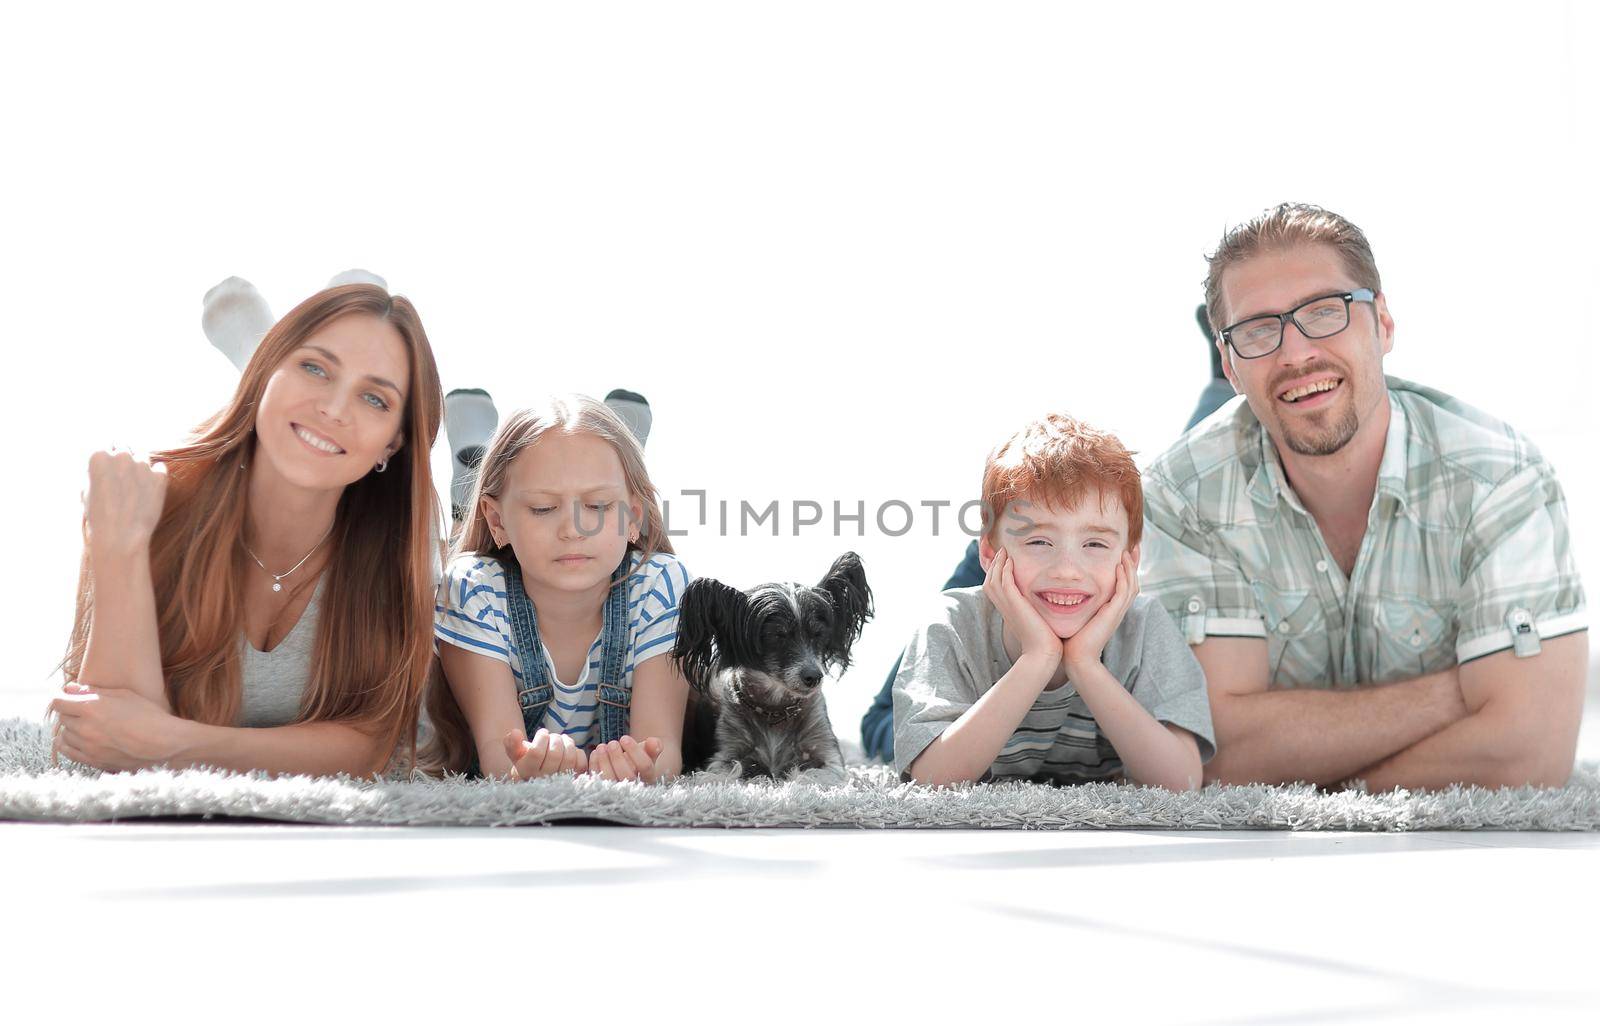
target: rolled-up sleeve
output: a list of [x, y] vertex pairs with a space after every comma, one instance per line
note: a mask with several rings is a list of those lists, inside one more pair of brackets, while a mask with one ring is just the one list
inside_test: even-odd
[[1523, 656], [1537, 654], [1539, 641], [1587, 629], [1585, 596], [1571, 547], [1568, 514], [1563, 490], [1550, 467], [1541, 461], [1525, 467], [1496, 486], [1474, 510], [1462, 544], [1463, 581], [1458, 604], [1457, 661], [1462, 663], [1512, 647]]
[[1210, 636], [1265, 638], [1261, 614], [1253, 591], [1235, 556], [1217, 549], [1214, 532], [1203, 530], [1198, 517], [1180, 493], [1157, 475], [1146, 475], [1144, 480], [1145, 526], [1141, 546], [1140, 591], [1157, 599], [1176, 623], [1186, 643], [1196, 646]]

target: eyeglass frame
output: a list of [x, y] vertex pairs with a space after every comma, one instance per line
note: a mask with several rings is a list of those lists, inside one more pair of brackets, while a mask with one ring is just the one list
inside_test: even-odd
[[[1332, 337], [1347, 329], [1350, 322], [1350, 307], [1352, 302], [1374, 302], [1377, 294], [1373, 289], [1364, 287], [1327, 294], [1309, 299], [1290, 310], [1279, 314], [1261, 314], [1252, 316], [1220, 330], [1219, 336], [1237, 358], [1249, 360], [1269, 356], [1282, 347], [1287, 325], [1291, 320], [1306, 339], [1319, 339]], [[1330, 298], [1341, 298], [1345, 303], [1346, 323], [1341, 328], [1323, 335], [1310, 335], [1295, 317], [1297, 313], [1309, 306]], [[1279, 337], [1276, 345], [1264, 352], [1248, 356], [1240, 352], [1231, 338], [1233, 330], [1244, 324], [1275, 317], [1279, 323]]]

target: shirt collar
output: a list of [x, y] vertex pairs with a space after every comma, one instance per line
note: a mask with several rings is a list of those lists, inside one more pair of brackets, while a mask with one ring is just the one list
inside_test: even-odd
[[1409, 467], [1409, 426], [1406, 412], [1391, 388], [1387, 393], [1390, 406], [1390, 422], [1386, 436], [1384, 453], [1378, 471], [1377, 494], [1391, 496], [1403, 510], [1408, 507], [1409, 492], [1407, 486]]
[[[1390, 421], [1386, 435], [1384, 451], [1378, 470], [1376, 494], [1392, 497], [1402, 510], [1408, 507], [1407, 479], [1409, 466], [1408, 446], [1409, 442], [1408, 419], [1393, 390], [1389, 388], [1386, 392], [1390, 408]], [[1268, 433], [1257, 420], [1255, 427], [1257, 436], [1256, 453], [1257, 465], [1247, 488], [1252, 499], [1260, 505], [1275, 507], [1281, 495], [1294, 510], [1309, 515], [1287, 481], [1279, 457]]]

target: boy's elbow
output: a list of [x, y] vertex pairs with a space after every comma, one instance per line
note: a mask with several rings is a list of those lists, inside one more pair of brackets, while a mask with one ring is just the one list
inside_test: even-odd
[[1173, 782], [1167, 785], [1169, 790], [1180, 792], [1197, 791], [1204, 786], [1204, 772], [1202, 763], [1199, 757], [1198, 751], [1194, 751], [1191, 756], [1184, 760], [1184, 764], [1175, 775]]
[[946, 783], [941, 774], [931, 769], [923, 759], [917, 759], [907, 769], [904, 775], [912, 782], [920, 785], [937, 787], [942, 786]]
[[925, 752], [913, 761], [905, 772], [913, 782], [932, 787], [945, 787], [974, 781], [975, 777], [958, 773], [940, 764], [938, 758], [929, 759], [929, 753]]
[[1144, 786], [1157, 787], [1178, 793], [1196, 791], [1202, 788], [1205, 784], [1203, 768], [1197, 755], [1193, 760], [1147, 780], [1129, 777], [1133, 782]]

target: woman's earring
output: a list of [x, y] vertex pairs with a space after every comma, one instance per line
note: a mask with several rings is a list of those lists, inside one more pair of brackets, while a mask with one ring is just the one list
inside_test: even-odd
[[388, 457], [386, 456], [375, 465], [375, 472], [381, 474], [387, 469], [388, 463]]

